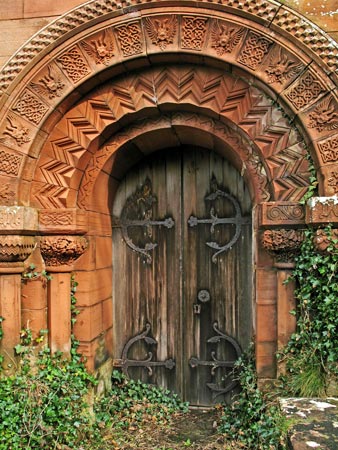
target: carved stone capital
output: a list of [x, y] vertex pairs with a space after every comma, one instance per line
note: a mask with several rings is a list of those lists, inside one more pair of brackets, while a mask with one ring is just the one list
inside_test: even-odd
[[34, 249], [36, 244], [36, 240], [33, 236], [11, 235], [0, 235], [0, 263], [17, 263], [25, 261], [30, 255]]
[[262, 245], [266, 251], [275, 257], [276, 265], [284, 266], [288, 266], [292, 265], [295, 257], [300, 252], [300, 248], [304, 238], [303, 230], [287, 229], [276, 229], [272, 230], [270, 229], [264, 231], [261, 238]]
[[40, 250], [43, 258], [46, 264], [49, 268], [56, 268], [60, 266], [67, 266], [71, 271], [71, 266], [75, 261], [78, 258], [84, 253], [88, 245], [87, 240], [81, 236], [70, 236], [67, 235], [63, 236], [46, 236], [41, 238], [40, 245]]
[[315, 234], [313, 241], [316, 248], [319, 252], [325, 252], [327, 251], [331, 253], [334, 252], [334, 253], [338, 252], [338, 229], [332, 229], [331, 232], [331, 237], [329, 237], [329, 235], [327, 231], [323, 229], [318, 229]]

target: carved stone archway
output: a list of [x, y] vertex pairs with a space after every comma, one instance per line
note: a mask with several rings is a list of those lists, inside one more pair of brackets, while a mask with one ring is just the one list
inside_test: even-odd
[[[75, 265], [80, 281], [78, 299], [81, 312], [77, 327], [83, 350], [89, 357], [91, 367], [99, 366], [109, 353], [113, 320], [109, 312], [109, 284], [101, 286], [98, 279], [110, 271], [108, 251], [102, 259], [102, 249], [106, 248], [110, 233], [109, 198], [92, 201], [102, 184], [114, 192], [120, 176], [117, 172], [122, 157], [124, 170], [151, 150], [146, 138], [151, 136], [156, 151], [170, 141], [192, 143], [194, 135], [205, 147], [226, 155], [246, 178], [256, 210], [256, 228], [302, 227], [306, 221], [304, 211], [298, 203], [310, 184], [308, 156], [314, 160], [321, 195], [330, 196], [338, 193], [337, 146], [337, 44], [323, 32], [292, 10], [274, 1], [225, 2], [221, 1], [131, 1], [93, 0], [56, 20], [31, 39], [9, 62], [0, 74], [0, 154], [0, 202], [8, 208], [15, 206], [36, 208], [39, 213], [39, 223], [33, 231], [15, 214], [16, 229], [25, 234], [62, 235], [87, 235], [90, 247]], [[256, 329], [258, 371], [261, 377], [273, 377], [275, 372], [274, 355], [278, 341], [282, 344], [290, 330], [286, 328], [287, 314], [277, 302], [291, 297], [282, 286], [285, 267], [276, 274], [273, 260], [257, 242]], [[3, 234], [12, 228], [7, 224]]]

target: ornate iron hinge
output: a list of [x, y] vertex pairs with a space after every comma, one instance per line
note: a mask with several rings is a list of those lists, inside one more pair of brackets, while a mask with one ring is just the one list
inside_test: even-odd
[[147, 353], [147, 357], [142, 360], [136, 360], [128, 358], [128, 353], [131, 347], [137, 342], [144, 341], [148, 345], [157, 345], [157, 341], [149, 335], [151, 328], [151, 324], [147, 323], [144, 331], [129, 340], [124, 347], [122, 352], [121, 359], [117, 361], [114, 361], [114, 367], [121, 367], [124, 374], [129, 377], [128, 371], [129, 367], [141, 367], [146, 368], [150, 377], [153, 372], [153, 367], [163, 367], [171, 371], [175, 366], [175, 361], [171, 358], [164, 361], [153, 361], [153, 352], [149, 351]]
[[149, 264], [152, 262], [152, 257], [150, 253], [152, 251], [159, 245], [155, 242], [146, 242], [143, 247], [134, 243], [132, 238], [129, 235], [129, 228], [142, 227], [144, 230], [144, 234], [145, 238], [150, 239], [152, 236], [152, 227], [157, 226], [163, 226], [169, 229], [174, 227], [174, 221], [172, 217], [168, 217], [163, 219], [153, 220], [152, 217], [152, 205], [158, 201], [152, 193], [151, 181], [147, 178], [142, 186], [133, 193], [126, 201], [121, 213], [121, 218], [112, 218], [112, 228], [121, 228], [122, 236], [127, 246], [137, 253], [141, 254], [145, 262]]
[[217, 257], [222, 253], [232, 248], [232, 247], [237, 241], [241, 233], [241, 225], [250, 223], [250, 218], [242, 216], [240, 206], [236, 198], [229, 194], [217, 188], [217, 190], [206, 196], [204, 200], [210, 201], [214, 201], [220, 198], [228, 200], [233, 206], [236, 214], [232, 217], [219, 218], [213, 207], [210, 210], [210, 218], [199, 218], [192, 216], [188, 219], [188, 223], [191, 228], [200, 224], [210, 224], [211, 226], [210, 231], [213, 233], [217, 225], [235, 225], [235, 231], [229, 242], [223, 245], [213, 241], [209, 242], [205, 244], [216, 251], [212, 257], [212, 262], [217, 263]]
[[[216, 351], [211, 351], [211, 360], [201, 360], [195, 357], [190, 357], [189, 363], [190, 367], [194, 369], [200, 366], [206, 366], [211, 367], [211, 375], [214, 376], [218, 368], [233, 369], [236, 361], [240, 356], [242, 352], [239, 344], [234, 338], [220, 331], [218, 327], [218, 323], [216, 320], [213, 324], [213, 328], [216, 334], [207, 340], [207, 343], [215, 343], [217, 344], [223, 341], [227, 342], [234, 350], [236, 357], [232, 360], [219, 360], [216, 355]], [[233, 374], [230, 374], [225, 377], [224, 382], [225, 386], [221, 387], [214, 383], [207, 383], [207, 385], [213, 393], [213, 399], [220, 395], [230, 392], [238, 383], [238, 381], [233, 379]]]

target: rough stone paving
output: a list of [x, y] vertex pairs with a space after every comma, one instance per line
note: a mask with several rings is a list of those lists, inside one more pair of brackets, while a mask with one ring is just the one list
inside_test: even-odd
[[308, 450], [312, 448], [320, 450], [338, 450], [338, 398], [316, 399], [298, 398], [280, 399], [281, 406], [287, 417], [293, 420], [295, 423], [291, 428], [289, 432], [289, 440], [290, 448], [294, 450]]

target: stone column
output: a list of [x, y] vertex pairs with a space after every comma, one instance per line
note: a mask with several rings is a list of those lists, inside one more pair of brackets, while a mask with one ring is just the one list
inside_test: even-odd
[[[260, 205], [259, 221], [260, 235], [260, 252], [270, 255], [270, 261], [269, 266], [264, 269], [274, 283], [270, 282], [273, 292], [257, 291], [257, 304], [266, 298], [266, 303], [269, 296], [276, 299], [272, 317], [268, 322], [266, 317], [260, 317], [257, 323], [257, 327], [265, 323], [269, 323], [271, 327], [273, 322], [275, 334], [274, 352], [269, 354], [276, 362], [275, 353], [286, 345], [291, 335], [296, 330], [296, 321], [294, 316], [290, 314], [290, 311], [295, 309], [294, 286], [293, 282], [285, 283], [287, 279], [291, 276], [294, 266], [294, 258], [300, 250], [303, 237], [303, 230], [305, 227], [305, 208], [300, 204], [293, 202], [267, 202]], [[266, 342], [257, 342], [257, 348], [262, 347], [261, 353], [265, 350]], [[271, 353], [272, 345], [272, 341], [269, 348]]]
[[273, 229], [265, 230], [262, 235], [262, 245], [269, 253], [273, 255], [275, 261], [274, 264], [277, 270], [277, 350], [281, 350], [288, 342], [292, 334], [296, 328], [296, 318], [289, 312], [296, 309], [296, 304], [294, 294], [295, 283], [289, 280], [295, 265], [294, 260], [297, 254], [299, 254], [304, 235], [303, 230], [291, 229], [282, 229]]
[[81, 236], [57, 235], [55, 236], [45, 236], [41, 238], [40, 247], [41, 253], [46, 265], [46, 271], [50, 273], [52, 278], [49, 283], [47, 295], [48, 309], [48, 323], [50, 346], [52, 352], [60, 351], [67, 355], [70, 351], [71, 345], [71, 273], [73, 270], [73, 264], [78, 257], [83, 254], [87, 247], [87, 240]]
[[15, 355], [14, 348], [20, 341], [21, 319], [21, 274], [25, 268], [23, 263], [33, 250], [36, 244], [35, 238], [31, 236], [11, 235], [0, 235], [0, 316], [4, 319], [2, 323], [3, 337], [0, 343], [1, 352], [5, 357], [4, 369], [8, 369], [14, 366], [15, 361], [14, 357]]
[[30, 255], [34, 249], [36, 244], [35, 236], [38, 227], [37, 212], [34, 208], [18, 206], [0, 206], [0, 316], [4, 318], [2, 323], [3, 333], [3, 337], [0, 343], [0, 351], [5, 357], [4, 368], [9, 369], [14, 366], [15, 361], [14, 357], [15, 355], [14, 348], [20, 341], [21, 319], [21, 274], [24, 269], [24, 262]]

